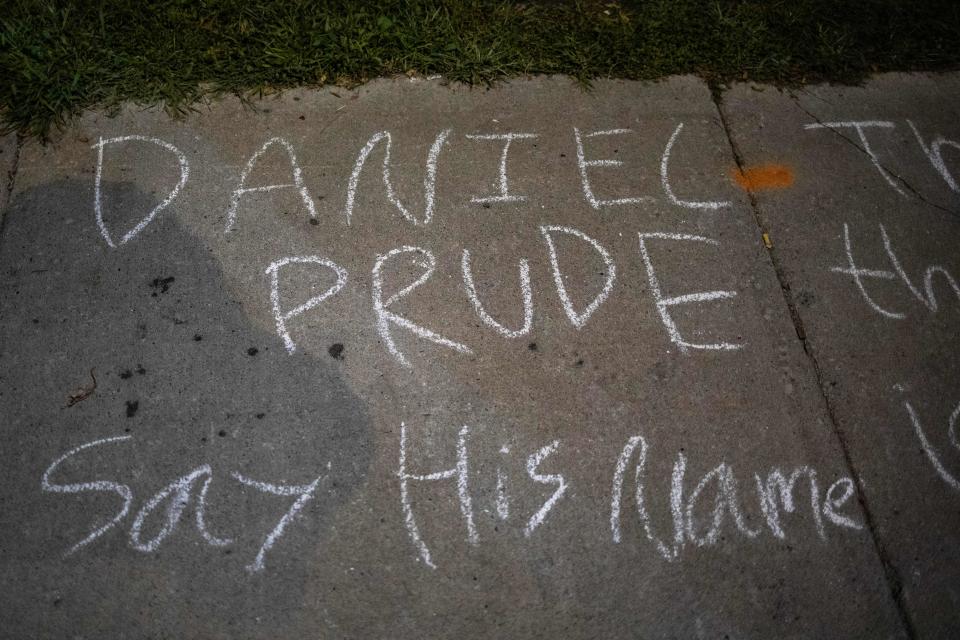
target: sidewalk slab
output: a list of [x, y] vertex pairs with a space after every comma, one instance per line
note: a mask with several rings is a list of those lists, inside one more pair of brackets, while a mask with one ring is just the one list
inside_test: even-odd
[[953, 425], [956, 421], [960, 373], [958, 325], [960, 264], [956, 249], [960, 234], [960, 198], [952, 181], [960, 174], [960, 77], [888, 75], [857, 88], [811, 87], [792, 93], [737, 86], [724, 95], [724, 110], [745, 164], [788, 163], [797, 175], [791, 189], [757, 191], [756, 198], [806, 334], [808, 345], [821, 370], [824, 389], [862, 486], [874, 525], [918, 638], [952, 637], [960, 627], [957, 586], [960, 570], [954, 551], [960, 541], [959, 455]]
[[710, 92], [698, 79], [678, 78], [656, 84], [600, 82], [587, 94], [563, 78], [536, 78], [482, 91], [428, 81], [377, 81], [353, 91], [294, 91], [249, 108], [226, 99], [180, 121], [132, 106], [113, 118], [90, 113], [52, 146], [25, 146], [0, 252], [0, 412], [4, 417], [3, 468], [16, 469], [2, 489], [3, 627], [24, 635], [129, 635], [189, 637], [797, 637], [904, 637], [905, 632], [817, 381], [791, 320]]

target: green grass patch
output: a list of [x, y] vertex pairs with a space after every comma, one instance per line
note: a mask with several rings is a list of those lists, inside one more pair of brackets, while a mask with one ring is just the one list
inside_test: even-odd
[[960, 61], [960, 4], [954, 0], [654, 0], [630, 2], [507, 2], [492, 0], [417, 0], [374, 2], [283, 0], [7, 0], [0, 12], [0, 118], [7, 129], [42, 138], [83, 109], [128, 101], [163, 104], [174, 113], [209, 95], [268, 91], [296, 86], [351, 85], [376, 76], [404, 73], [441, 74], [451, 80], [483, 85], [517, 75], [564, 73], [585, 84], [597, 77], [656, 79], [670, 74], [695, 73], [712, 80], [742, 78], [788, 84], [825, 80], [854, 81], [873, 71], [954, 69]]

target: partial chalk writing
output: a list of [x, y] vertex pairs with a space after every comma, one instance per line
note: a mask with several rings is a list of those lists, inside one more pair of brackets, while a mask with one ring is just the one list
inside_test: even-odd
[[960, 186], [952, 173], [947, 166], [942, 151], [944, 147], [951, 147], [960, 152], [960, 142], [946, 139], [941, 136], [936, 137], [927, 144], [922, 137], [917, 127], [910, 119], [906, 121], [913, 132], [922, 150], [935, 169], [944, 180], [950, 189], [955, 192], [960, 191]]
[[547, 516], [566, 491], [567, 485], [563, 476], [559, 474], [544, 474], [539, 472], [539, 468], [546, 458], [556, 451], [560, 444], [559, 440], [555, 440], [528, 457], [526, 467], [528, 476], [534, 481], [538, 483], [557, 486], [555, 490], [537, 512], [531, 516], [524, 530], [524, 535], [528, 537], [543, 523]]
[[868, 293], [864, 279], [884, 280], [888, 281], [897, 280], [931, 313], [935, 313], [941, 308], [934, 289], [935, 276], [940, 276], [960, 301], [960, 285], [948, 269], [942, 266], [936, 265], [926, 266], [923, 277], [923, 289], [916, 285], [907, 273], [894, 249], [890, 238], [883, 224], [878, 225], [884, 248], [892, 270], [867, 269], [859, 267], [853, 255], [849, 225], [845, 222], [843, 226], [844, 246], [848, 266], [831, 268], [831, 271], [852, 277], [861, 296], [871, 309], [886, 318], [899, 320], [907, 317], [904, 312], [883, 307]]
[[671, 153], [674, 146], [679, 135], [683, 129], [683, 123], [680, 123], [676, 128], [668, 141], [661, 158], [660, 171], [662, 186], [670, 202], [674, 204], [685, 208], [714, 210], [731, 206], [730, 201], [699, 201], [681, 200], [675, 194], [669, 182], [669, 171], [668, 167]]
[[[317, 215], [314, 202], [303, 181], [302, 172], [295, 155], [294, 149], [290, 143], [281, 138], [274, 137], [266, 141], [258, 151], [249, 159], [241, 173], [239, 185], [233, 192], [227, 214], [225, 232], [229, 232], [235, 227], [241, 197], [246, 193], [265, 192], [288, 188], [296, 188], [310, 216], [315, 219]], [[293, 182], [254, 187], [246, 187], [246, 183], [255, 165], [272, 145], [279, 145], [286, 151], [292, 170]]]
[[313, 497], [316, 489], [322, 477], [317, 478], [307, 485], [278, 485], [251, 479], [238, 472], [233, 472], [232, 477], [244, 485], [253, 487], [260, 491], [279, 496], [297, 496], [297, 498], [267, 537], [261, 546], [253, 562], [245, 568], [253, 574], [264, 570], [266, 553], [273, 547], [289, 525]]
[[436, 566], [431, 557], [430, 552], [419, 531], [414, 514], [412, 499], [410, 495], [410, 481], [435, 481], [456, 478], [457, 490], [461, 512], [465, 521], [467, 530], [467, 539], [470, 544], [478, 544], [479, 538], [473, 518], [473, 507], [468, 487], [469, 471], [466, 440], [469, 433], [469, 427], [464, 424], [459, 433], [456, 452], [456, 464], [452, 469], [426, 474], [412, 474], [407, 471], [407, 429], [405, 424], [400, 424], [399, 466], [397, 474], [399, 479], [401, 506], [408, 533], [419, 554], [419, 559], [427, 566], [435, 570]]
[[129, 486], [112, 481], [100, 480], [66, 484], [58, 484], [51, 482], [51, 476], [63, 462], [85, 450], [107, 444], [128, 441], [133, 436], [118, 436], [93, 441], [79, 446], [67, 452], [54, 461], [44, 472], [41, 481], [41, 489], [46, 492], [69, 494], [75, 494], [85, 492], [111, 492], [117, 494], [123, 501], [123, 506], [111, 519], [96, 528], [66, 551], [66, 555], [70, 555], [97, 539], [114, 527], [125, 518], [129, 511], [133, 500], [132, 492]]
[[398, 210], [405, 220], [415, 225], [425, 225], [430, 223], [433, 215], [436, 186], [437, 164], [440, 153], [452, 130], [447, 128], [439, 133], [429, 151], [426, 164], [426, 172], [423, 183], [425, 204], [423, 218], [419, 221], [408, 208], [400, 201], [391, 178], [390, 167], [392, 137], [389, 131], [382, 131], [372, 136], [360, 152], [349, 180], [346, 203], [344, 211], [346, 222], [349, 226], [352, 217], [360, 175], [367, 158], [378, 144], [385, 140], [385, 146], [382, 167], [382, 176], [388, 199]]
[[[270, 278], [270, 296], [277, 332], [283, 341], [286, 349], [290, 353], [295, 352], [296, 346], [289, 333], [287, 326], [289, 320], [314, 308], [330, 297], [339, 292], [347, 282], [347, 271], [329, 260], [318, 256], [300, 256], [298, 257], [288, 257], [272, 262], [265, 272]], [[288, 311], [283, 311], [280, 303], [279, 282], [279, 269], [289, 264], [317, 264], [331, 269], [336, 275], [337, 281], [323, 293], [312, 298]]]
[[[554, 282], [565, 313], [573, 325], [579, 329], [583, 327], [594, 313], [606, 300], [612, 290], [616, 275], [616, 267], [608, 250], [603, 247], [599, 242], [581, 231], [568, 227], [553, 225], [546, 225], [541, 227], [541, 233], [548, 247]], [[567, 290], [560, 267], [557, 249], [553, 237], [553, 233], [562, 233], [580, 238], [593, 248], [599, 255], [604, 263], [605, 271], [605, 280], [603, 288], [587, 306], [581, 311], [577, 313]]]
[[686, 234], [666, 233], [639, 233], [639, 246], [643, 262], [646, 268], [651, 291], [654, 298], [657, 310], [672, 342], [677, 345], [681, 352], [685, 353], [690, 349], [713, 350], [734, 350], [743, 348], [743, 344], [734, 344], [725, 342], [711, 343], [692, 343], [682, 337], [668, 309], [673, 306], [733, 298], [738, 294], [734, 291], [722, 290], [694, 293], [664, 298], [659, 280], [651, 259], [646, 242], [651, 239], [692, 242], [699, 242], [714, 245], [719, 245], [718, 241], [700, 236]]
[[804, 125], [804, 129], [808, 130], [819, 129], [828, 129], [833, 131], [844, 128], [852, 128], [856, 131], [862, 149], [870, 159], [873, 165], [889, 186], [902, 196], [906, 195], [899, 183], [899, 177], [893, 175], [884, 167], [867, 139], [866, 130], [873, 128], [894, 128], [894, 123], [889, 121], [838, 121], [836, 122], [821, 122]]
[[[444, 337], [437, 333], [405, 318], [390, 310], [391, 306], [425, 283], [432, 275], [436, 268], [436, 259], [433, 253], [420, 247], [404, 246], [377, 257], [372, 274], [372, 286], [373, 306], [377, 321], [377, 328], [387, 349], [401, 365], [408, 368], [412, 366], [408, 358], [398, 349], [391, 332], [391, 325], [402, 327], [422, 338], [465, 354], [473, 353], [469, 347]], [[423, 273], [412, 283], [384, 300], [382, 272], [384, 266], [392, 259], [403, 254], [413, 254], [415, 264], [423, 269]]]
[[471, 198], [471, 202], [480, 203], [518, 202], [526, 200], [526, 196], [509, 193], [507, 174], [507, 157], [512, 141], [517, 140], [537, 138], [537, 134], [525, 133], [508, 133], [504, 134], [481, 134], [467, 135], [467, 139], [480, 140], [488, 140], [503, 141], [500, 160], [497, 186], [498, 194], [491, 196], [475, 196]]
[[[944, 465], [941, 455], [929, 439], [916, 410], [909, 401], [905, 400], [904, 405], [915, 433], [928, 460], [942, 480], [954, 490], [960, 491], [960, 479]], [[948, 420], [947, 433], [950, 443], [956, 451], [960, 453], [960, 444], [956, 432], [957, 421], [960, 416], [960, 403], [958, 403], [952, 412]]]
[[522, 337], [531, 331], [533, 320], [533, 312], [532, 291], [530, 281], [530, 271], [529, 262], [525, 259], [521, 259], [519, 269], [522, 301], [523, 307], [523, 325], [517, 329], [510, 329], [493, 318], [485, 309], [478, 295], [471, 268], [471, 256], [469, 250], [464, 249], [462, 253], [461, 268], [466, 292], [477, 314], [484, 323], [505, 337], [510, 338]]
[[[189, 178], [189, 164], [185, 155], [177, 148], [171, 144], [162, 140], [140, 135], [129, 135], [106, 139], [100, 138], [97, 144], [92, 147], [97, 149], [97, 160], [94, 189], [94, 203], [96, 222], [107, 245], [113, 248], [124, 244], [133, 238], [140, 232], [157, 216], [159, 212], [168, 207], [179, 194]], [[177, 156], [180, 174], [178, 183], [165, 198], [131, 229], [121, 236], [119, 242], [114, 241], [104, 221], [101, 189], [103, 169], [104, 149], [105, 145], [121, 143], [130, 141], [137, 141], [153, 143]]]
[[[203, 464], [168, 484], [146, 501], [137, 512], [129, 531], [129, 543], [132, 548], [143, 553], [154, 553], [176, 531], [187, 508], [194, 502], [195, 527], [202, 539], [211, 547], [225, 547], [235, 544], [234, 539], [217, 535], [210, 531], [206, 514], [209, 489], [215, 470], [208, 464]], [[131, 441], [133, 436], [120, 436], [101, 439], [78, 446], [55, 460], [45, 471], [41, 479], [41, 490], [50, 493], [77, 494], [85, 492], [112, 492], [123, 498], [123, 506], [115, 515], [69, 548], [65, 555], [69, 556], [101, 537], [122, 522], [129, 513], [134, 500], [133, 493], [129, 485], [103, 480], [66, 484], [58, 484], [51, 481], [51, 477], [64, 462], [83, 451], [106, 444]], [[253, 574], [265, 569], [265, 556], [276, 544], [307, 503], [312, 499], [323, 475], [306, 485], [285, 485], [253, 480], [235, 470], [230, 476], [240, 483], [277, 496], [297, 496], [296, 500], [268, 535], [247, 570]], [[160, 529], [149, 538], [145, 532], [150, 517], [163, 506]], [[196, 485], [203, 480], [198, 496], [194, 497]]]
[[[703, 476], [688, 496], [684, 496], [687, 462], [684, 452], [677, 453], [670, 484], [669, 509], [674, 530], [669, 543], [654, 532], [646, 471], [651, 447], [643, 436], [635, 436], [629, 439], [618, 457], [614, 468], [610, 518], [611, 537], [615, 544], [623, 541], [624, 488], [628, 478], [627, 472], [631, 459], [637, 459], [633, 478], [637, 516], [646, 538], [666, 561], [678, 560], [688, 542], [697, 547], [716, 546], [729, 526], [725, 527], [726, 520], [732, 522], [734, 531], [747, 539], [759, 538], [764, 530], [760, 527], [750, 525], [742, 491], [737, 482], [732, 465], [722, 462]], [[787, 537], [781, 519], [781, 513], [796, 513], [800, 509], [796, 497], [801, 478], [806, 478], [810, 513], [817, 535], [824, 541], [828, 539], [824, 519], [840, 529], [859, 530], [863, 527], [849, 511], [843, 511], [855, 494], [855, 484], [851, 478], [843, 477], [833, 483], [822, 493], [816, 471], [808, 466], [800, 466], [786, 473], [775, 467], [764, 478], [754, 473], [757, 506], [771, 535], [783, 540]], [[707, 524], [705, 528], [698, 522], [697, 508], [703, 493], [709, 484], [714, 484], [714, 501], [709, 504]]]
[[604, 136], [622, 135], [633, 132], [629, 129], [613, 129], [593, 132], [583, 135], [578, 128], [573, 128], [574, 134], [577, 162], [580, 173], [583, 192], [586, 199], [592, 208], [599, 209], [605, 207], [655, 201], [651, 196], [624, 197], [609, 199], [599, 199], [595, 194], [587, 172], [588, 167], [617, 167], [623, 165], [622, 161], [610, 159], [586, 159], [584, 150], [583, 139]]

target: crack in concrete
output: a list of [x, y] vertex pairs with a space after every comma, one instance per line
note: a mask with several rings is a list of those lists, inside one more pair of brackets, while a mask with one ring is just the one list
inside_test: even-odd
[[[782, 294], [798, 338], [812, 367], [823, 402], [848, 471], [856, 484], [858, 502], [864, 514], [866, 524], [904, 631], [911, 640], [917, 638], [915, 626], [905, 601], [902, 578], [880, 538], [873, 516], [868, 504], [862, 480], [853, 461], [849, 446], [841, 428], [834, 408], [828, 396], [821, 367], [807, 339], [803, 323], [787, 277], [774, 248], [768, 248], [768, 255], [781, 289]], [[723, 105], [722, 93], [719, 86], [710, 84], [711, 95], [738, 170], [743, 171], [745, 164], [739, 148], [734, 139]], [[748, 191], [749, 204], [761, 234], [769, 234], [769, 227], [760, 210], [755, 194]], [[863, 151], [857, 144], [838, 133], [857, 148]], [[807, 111], [798, 104], [801, 110]]]
[[[948, 214], [952, 218], [956, 220], [960, 212], [949, 209], [929, 200], [925, 197], [909, 182], [899, 174], [891, 169], [877, 158], [876, 162], [886, 173], [894, 178], [920, 201], [936, 209]], [[826, 126], [823, 121], [810, 111], [801, 105], [798, 97], [792, 93], [788, 94], [796, 107], [826, 129], [830, 131], [845, 141], [866, 156], [873, 162], [874, 160], [860, 144], [837, 129], [832, 127]]]

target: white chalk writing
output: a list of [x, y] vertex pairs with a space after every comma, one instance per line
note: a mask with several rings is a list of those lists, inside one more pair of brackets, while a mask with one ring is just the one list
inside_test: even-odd
[[[172, 144], [158, 139], [140, 135], [129, 135], [106, 139], [100, 138], [97, 144], [92, 147], [97, 149], [97, 163], [95, 176], [94, 199], [96, 222], [105, 241], [111, 248], [124, 244], [141, 232], [157, 215], [161, 211], [170, 205], [180, 192], [189, 178], [189, 164], [185, 155]], [[104, 147], [109, 144], [115, 144], [129, 141], [139, 141], [153, 143], [173, 153], [178, 158], [180, 176], [177, 184], [165, 198], [131, 229], [124, 234], [116, 244], [104, 222], [101, 190], [103, 167]]]

